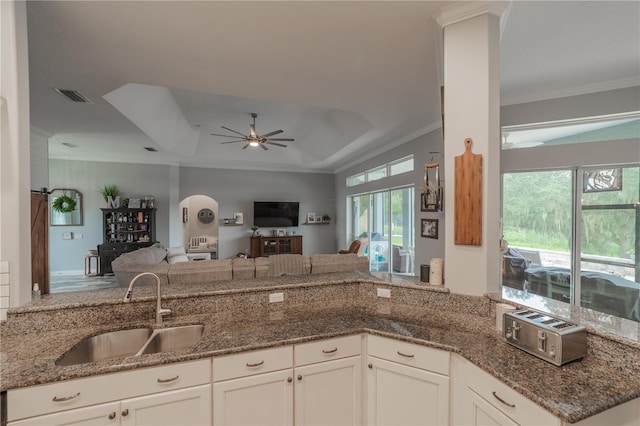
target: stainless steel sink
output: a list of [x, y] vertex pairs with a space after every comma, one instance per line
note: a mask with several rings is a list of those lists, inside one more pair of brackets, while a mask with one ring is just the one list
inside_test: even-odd
[[113, 331], [86, 338], [81, 341], [65, 353], [56, 361], [56, 365], [67, 366], [130, 356], [166, 352], [195, 345], [203, 338], [204, 325], [188, 325], [154, 330], [150, 328], [139, 328]]
[[56, 362], [57, 365], [66, 366], [91, 362], [128, 356], [137, 354], [141, 347], [147, 342], [153, 331], [151, 328], [137, 328], [108, 332], [104, 333], [84, 339], [60, 357]]
[[167, 328], [155, 330], [152, 336], [139, 353], [140, 355], [171, 351], [195, 345], [201, 340], [204, 330], [204, 325], [189, 325], [185, 326]]

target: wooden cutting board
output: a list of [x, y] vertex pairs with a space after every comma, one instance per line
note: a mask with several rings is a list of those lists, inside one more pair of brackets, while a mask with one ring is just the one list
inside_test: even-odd
[[454, 243], [464, 245], [474, 245], [478, 246], [482, 244], [482, 155], [471, 153], [472, 139], [467, 137], [464, 142], [465, 146], [465, 154], [455, 157], [455, 191], [454, 210], [455, 214], [454, 221]]

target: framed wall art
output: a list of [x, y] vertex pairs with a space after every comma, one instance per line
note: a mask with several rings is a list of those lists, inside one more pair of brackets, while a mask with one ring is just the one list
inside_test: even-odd
[[438, 219], [421, 219], [421, 236], [428, 238], [438, 239]]

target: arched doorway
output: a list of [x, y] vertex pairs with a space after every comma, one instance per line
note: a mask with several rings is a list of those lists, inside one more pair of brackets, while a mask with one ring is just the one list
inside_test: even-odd
[[179, 205], [182, 216], [182, 241], [188, 256], [195, 256], [208, 253], [215, 260], [218, 256], [218, 237], [219, 233], [218, 202], [208, 196], [202, 195], [193, 195], [182, 200]]

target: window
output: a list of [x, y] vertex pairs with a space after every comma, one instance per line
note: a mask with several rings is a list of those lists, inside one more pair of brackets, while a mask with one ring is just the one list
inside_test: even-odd
[[369, 182], [381, 179], [385, 177], [387, 177], [387, 167], [385, 166], [375, 169], [374, 169], [367, 171], [367, 181]]
[[352, 196], [350, 201], [351, 209], [351, 229], [352, 239], [359, 238], [368, 238], [368, 247], [364, 253], [370, 257], [370, 271], [386, 272], [413, 275], [414, 269], [414, 244], [415, 240], [414, 219], [414, 187], [403, 187]]
[[[586, 169], [509, 173], [503, 174], [503, 236], [509, 243], [509, 251], [503, 255], [503, 288], [509, 288], [576, 305], [635, 321], [640, 322], [640, 289], [637, 257], [639, 240], [638, 214], [640, 209], [640, 167], [603, 167], [595, 169]], [[574, 211], [574, 200], [579, 200], [579, 209]], [[598, 184], [593, 177], [603, 177]]]
[[371, 169], [351, 176], [346, 179], [346, 183], [347, 187], [352, 187], [368, 182], [379, 180], [387, 177], [409, 172], [414, 171], [414, 160], [412, 155]]

